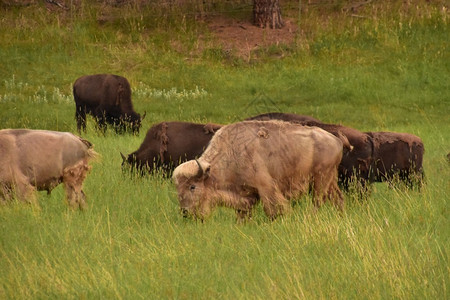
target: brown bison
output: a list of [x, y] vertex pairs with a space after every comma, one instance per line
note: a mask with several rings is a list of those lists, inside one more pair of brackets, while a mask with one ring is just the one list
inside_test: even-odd
[[76, 117], [78, 133], [82, 129], [86, 132], [86, 114], [91, 114], [96, 120], [98, 127], [104, 131], [107, 123], [113, 125], [118, 133], [130, 128], [134, 133], [138, 133], [142, 120], [145, 116], [142, 117], [134, 111], [131, 99], [131, 90], [130, 85], [127, 79], [120, 76], [109, 74], [99, 74], [95, 75], [89, 75], [78, 78], [73, 85], [73, 93], [76, 106]]
[[309, 191], [310, 186], [313, 190], [314, 202], [317, 208], [327, 198], [331, 198], [338, 207], [343, 208], [343, 196], [337, 184], [337, 169], [343, 153], [343, 144], [340, 139], [317, 127], [309, 127], [278, 121], [245, 121], [222, 127], [214, 136], [206, 150], [198, 160], [191, 160], [180, 165], [174, 170], [173, 177], [177, 190], [180, 206], [185, 216], [190, 215], [203, 219], [216, 206], [227, 206], [235, 209], [239, 218], [249, 217], [256, 202], [261, 201], [266, 215], [272, 219], [285, 212], [289, 205], [289, 200]]
[[214, 134], [221, 126], [216, 124], [202, 124], [183, 122], [161, 122], [151, 127], [148, 131], [144, 140], [139, 149], [126, 156], [121, 153], [123, 161], [122, 167], [131, 166], [132, 169], [136, 169], [142, 173], [146, 172], [152, 172], [156, 168], [169, 173], [182, 162], [199, 157], [207, 146]]
[[377, 182], [390, 181], [397, 177], [411, 187], [416, 183], [421, 184], [424, 176], [423, 167], [424, 144], [420, 138], [414, 135], [406, 133], [386, 132], [366, 132], [372, 139], [374, 145], [374, 149], [372, 165], [370, 176], [370, 180]]
[[300, 115], [291, 113], [269, 112], [271, 113], [266, 113], [255, 116], [245, 119], [246, 120], [257, 120], [264, 121], [273, 120], [273, 119], [286, 121], [293, 122], [308, 122], [308, 121], [321, 123], [321, 121], [312, 117], [304, 115]]
[[86, 204], [82, 184], [90, 167], [87, 162], [96, 155], [91, 143], [70, 133], [41, 130], [15, 129], [5, 129], [0, 131], [0, 199], [8, 200], [15, 194], [17, 199], [35, 201], [34, 190], [45, 190], [49, 192], [63, 181], [68, 202], [72, 208], [85, 208]]

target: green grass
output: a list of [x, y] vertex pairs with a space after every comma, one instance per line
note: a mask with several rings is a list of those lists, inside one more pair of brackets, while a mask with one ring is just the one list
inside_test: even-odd
[[[342, 1], [327, 9], [311, 7], [300, 16], [301, 32], [295, 44], [263, 49], [249, 63], [237, 57], [225, 58], [201, 22], [195, 22], [180, 8], [177, 15], [165, 16], [162, 10], [99, 7], [84, 1], [79, 9], [68, 12], [50, 12], [38, 5], [20, 8], [0, 7], [0, 128], [35, 128], [76, 132], [71, 85], [81, 75], [104, 72], [122, 74], [132, 83], [134, 108], [139, 112], [148, 111], [141, 134], [117, 136], [109, 130], [105, 137], [96, 133], [92, 119], [88, 119], [88, 131], [84, 136], [101, 156], [86, 179], [85, 188], [89, 209], [83, 212], [72, 211], [65, 205], [63, 186], [57, 187], [50, 196], [39, 192], [39, 205], [31, 206], [17, 201], [0, 206], [0, 299], [78, 298], [275, 299], [346, 299], [447, 299], [449, 295], [449, 232], [450, 166], [446, 156], [450, 150], [450, 67], [448, 13], [439, 1], [430, 2], [421, 1], [409, 6], [400, 1], [367, 5], [357, 13], [371, 18], [356, 18], [340, 12]], [[178, 202], [173, 184], [160, 176], [133, 178], [122, 173], [120, 152], [127, 154], [137, 149], [151, 125], [164, 120], [228, 123], [271, 109], [311, 115], [326, 122], [344, 124], [365, 131], [387, 130], [414, 133], [422, 138], [426, 149], [424, 161], [427, 182], [422, 191], [392, 188], [385, 184], [374, 184], [369, 198], [362, 202], [353, 194], [346, 195], [346, 210], [342, 215], [331, 205], [326, 205], [314, 214], [310, 196], [304, 196], [289, 214], [270, 223], [261, 207], [257, 208], [253, 219], [245, 224], [236, 224], [233, 210], [219, 207], [205, 223], [183, 219], [179, 213]], [[200, 33], [206, 36], [211, 47], [195, 51]], [[270, 55], [278, 51], [285, 53], [283, 60]], [[97, 17], [106, 15], [109, 21], [97, 22]]]

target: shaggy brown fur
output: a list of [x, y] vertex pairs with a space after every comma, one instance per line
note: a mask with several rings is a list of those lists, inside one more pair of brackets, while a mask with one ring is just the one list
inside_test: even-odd
[[406, 133], [388, 132], [366, 132], [372, 138], [374, 146], [373, 162], [370, 177], [371, 181], [375, 181], [379, 182], [386, 181], [390, 181], [397, 176], [411, 187], [416, 183], [421, 185], [423, 177], [423, 165], [424, 145], [421, 139], [414, 135]]
[[123, 132], [128, 126], [134, 132], [139, 132], [141, 124], [142, 117], [137, 113], [134, 110], [131, 98], [131, 90], [130, 85], [127, 79], [120, 76], [109, 74], [85, 75], [77, 79], [73, 86], [73, 93], [76, 106], [76, 117], [78, 133], [82, 130], [86, 132], [86, 114], [91, 114], [96, 120], [99, 127], [104, 131], [107, 124], [114, 125], [117, 132]]
[[155, 169], [160, 169], [168, 173], [181, 163], [200, 156], [215, 133], [221, 126], [216, 124], [202, 124], [183, 122], [162, 122], [152, 126], [148, 131], [144, 140], [138, 150], [135, 151], [127, 156], [122, 155], [123, 160], [122, 167], [130, 166], [137, 169], [141, 172], [151, 172]]

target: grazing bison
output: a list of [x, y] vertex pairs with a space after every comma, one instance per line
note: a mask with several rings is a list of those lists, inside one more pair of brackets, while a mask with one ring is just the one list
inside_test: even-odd
[[424, 176], [423, 167], [424, 144], [420, 138], [414, 135], [406, 133], [386, 132], [366, 132], [373, 139], [374, 149], [372, 167], [370, 176], [370, 180], [377, 182], [390, 181], [396, 177], [403, 181], [411, 187], [416, 183], [420, 185]]
[[271, 113], [266, 113], [262, 114], [252, 117], [245, 119], [248, 120], [258, 120], [262, 121], [275, 120], [273, 119], [292, 122], [306, 122], [310, 121], [320, 123], [321, 121], [312, 117], [304, 115], [299, 115], [291, 113], [290, 113], [269, 112]]
[[0, 198], [9, 199], [15, 194], [18, 199], [35, 201], [35, 196], [33, 192], [37, 190], [45, 190], [49, 192], [63, 181], [68, 202], [72, 208], [85, 208], [86, 204], [82, 184], [90, 167], [87, 162], [96, 155], [91, 143], [70, 133], [41, 130], [15, 129], [5, 129], [0, 131]]
[[131, 99], [131, 90], [130, 85], [126, 78], [120, 76], [108, 74], [98, 74], [96, 75], [89, 75], [78, 78], [73, 85], [73, 93], [76, 106], [76, 117], [78, 133], [81, 129], [86, 130], [86, 113], [91, 114], [95, 119], [98, 125], [102, 130], [106, 130], [106, 124], [108, 123], [114, 126], [117, 132], [121, 132], [129, 128], [135, 133], [138, 133], [141, 125], [141, 120], [146, 116], [142, 117], [134, 111]]
[[208, 215], [214, 206], [227, 206], [235, 209], [239, 218], [249, 217], [256, 202], [261, 201], [265, 212], [271, 219], [285, 212], [289, 205], [288, 199], [297, 197], [313, 188], [314, 202], [317, 208], [327, 198], [331, 198], [338, 207], [343, 208], [343, 196], [337, 184], [337, 169], [343, 153], [343, 145], [340, 139], [317, 127], [309, 127], [278, 121], [246, 121], [222, 127], [214, 136], [206, 150], [198, 160], [191, 160], [180, 165], [174, 170], [173, 177], [177, 190], [180, 206], [185, 216], [189, 214], [201, 219]]
[[144, 140], [139, 149], [125, 157], [121, 152], [123, 162], [121, 167], [129, 166], [138, 170], [142, 173], [145, 171], [151, 172], [155, 169], [160, 169], [167, 172], [171, 172], [176, 166], [185, 161], [199, 157], [207, 146], [214, 134], [221, 126], [216, 124], [200, 124], [184, 122], [161, 122], [151, 127], [148, 131]]

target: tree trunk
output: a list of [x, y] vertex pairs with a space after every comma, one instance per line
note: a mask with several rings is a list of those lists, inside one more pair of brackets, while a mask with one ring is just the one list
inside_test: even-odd
[[284, 26], [281, 15], [281, 11], [279, 3], [279, 0], [253, 0], [253, 11], [254, 25], [264, 28], [269, 27], [273, 29], [278, 29]]

